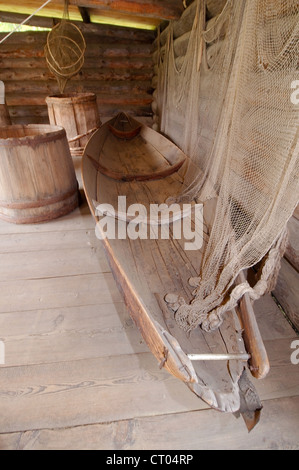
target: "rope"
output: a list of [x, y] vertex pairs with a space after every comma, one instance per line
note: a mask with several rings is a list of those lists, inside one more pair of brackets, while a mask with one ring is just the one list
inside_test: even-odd
[[[280, 263], [287, 247], [288, 235], [287, 227], [270, 250], [266, 258], [264, 265], [262, 269], [260, 278], [253, 288], [246, 281], [238, 285], [232, 290], [228, 302], [211, 311], [210, 313], [203, 311], [199, 318], [197, 314], [198, 307], [196, 301], [190, 304], [186, 303], [184, 298], [180, 296], [169, 294], [164, 298], [168, 305], [175, 313], [175, 318], [180, 327], [189, 333], [195, 327], [200, 325], [203, 330], [207, 332], [215, 330], [219, 328], [223, 321], [223, 317], [226, 312], [236, 307], [243, 296], [247, 293], [251, 300], [255, 301], [262, 297], [265, 293], [270, 292], [275, 286], [280, 268]], [[189, 282], [193, 287], [199, 280], [199, 278], [192, 278]]]
[[21, 26], [25, 25], [27, 22], [41, 10], [53, 0], [47, 0], [46, 2], [33, 13], [21, 23], [12, 31], [5, 36], [0, 42], [0, 45], [6, 40], [14, 33], [21, 28]]

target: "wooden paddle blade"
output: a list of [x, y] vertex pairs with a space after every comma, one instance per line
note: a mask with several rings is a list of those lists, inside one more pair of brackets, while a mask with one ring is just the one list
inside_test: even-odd
[[[249, 362], [250, 370], [253, 376], [258, 379], [263, 379], [269, 374], [270, 366], [268, 356], [262, 339], [253, 308], [249, 295], [245, 294], [241, 300], [238, 311], [243, 331], [243, 337], [246, 349], [251, 356]], [[242, 282], [246, 279], [244, 273], [239, 274], [239, 281]]]
[[257, 425], [260, 419], [261, 412], [262, 408], [263, 408], [258, 395], [253, 385], [250, 381], [247, 376], [245, 368], [239, 380], [240, 407], [240, 412], [236, 416], [242, 415], [243, 418], [249, 432]]

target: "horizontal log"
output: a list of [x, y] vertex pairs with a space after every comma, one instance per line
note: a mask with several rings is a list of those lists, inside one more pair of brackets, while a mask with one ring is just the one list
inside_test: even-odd
[[[68, 89], [72, 88], [79, 92], [83, 90], [86, 92], [119, 94], [142, 94], [147, 92], [151, 93], [151, 81], [99, 81], [101, 80], [83, 82], [78, 80], [78, 84], [70, 79]], [[10, 95], [14, 93], [22, 93], [34, 95], [35, 94], [56, 94], [60, 92], [55, 78], [53, 80], [49, 81], [11, 81], [6, 81], [6, 92], [7, 100]]]
[[19, 117], [13, 117], [12, 120], [12, 124], [15, 125], [19, 125], [38, 124], [49, 124], [49, 118], [46, 116], [33, 116], [27, 115], [29, 116]]
[[[146, 93], [141, 93], [132, 97], [130, 94], [124, 96], [121, 93], [117, 95], [110, 93], [106, 94], [102, 93], [97, 93], [99, 107], [100, 106], [108, 104], [125, 105], [150, 106], [152, 101], [152, 96]], [[14, 93], [10, 94], [7, 94], [6, 98], [8, 107], [13, 106], [39, 106], [44, 105], [46, 96], [45, 94], [39, 94], [33, 95], [29, 93], [28, 94], [22, 93], [20, 94]], [[72, 92], [75, 90], [66, 90], [66, 92]]]
[[[144, 35], [144, 40], [138, 40], [136, 35], [125, 35], [113, 34], [113, 27], [111, 34], [105, 34], [105, 31], [96, 33], [84, 33], [83, 36], [87, 45], [88, 46], [94, 44], [122, 44], [129, 45], [134, 44], [142, 46], [151, 45], [153, 39], [153, 35], [149, 36], [147, 42]], [[42, 47], [46, 44], [49, 31], [30, 31], [26, 32], [17, 32], [10, 36], [3, 44], [19, 46], [30, 44], [36, 47]], [[6, 33], [0, 33], [0, 40], [6, 36]]]
[[[109, 15], [112, 18], [120, 14], [132, 17], [138, 17], [142, 19], [148, 18], [169, 20], [179, 18], [183, 10], [183, 3], [179, 0], [168, 0], [167, 2], [159, 0], [83, 0], [70, 0], [69, 5], [69, 11], [71, 19], [81, 20], [81, 16], [77, 7], [83, 6], [96, 12], [97, 16]], [[64, 0], [55, 0], [44, 8], [42, 15], [50, 17], [61, 17], [64, 6]], [[25, 12], [33, 12], [40, 4], [35, 1], [27, 0], [26, 5], [22, 6], [18, 0], [12, 0], [10, 3], [10, 10], [21, 14]], [[7, 10], [7, 6], [2, 1], [3, 10]]]
[[[110, 58], [94, 57], [89, 57], [85, 58], [82, 70], [99, 68], [103, 67], [116, 69], [123, 68], [127, 68], [139, 70], [146, 68], [151, 68], [153, 64], [151, 55], [147, 55], [139, 58], [127, 57], [114, 57]], [[18, 58], [12, 58], [8, 56], [8, 57], [0, 59], [0, 75], [3, 69], [15, 69], [22, 68], [26, 69], [43, 68], [48, 68], [44, 57]]]
[[[18, 119], [19, 120], [25, 119], [29, 117], [33, 119], [46, 119], [48, 122], [48, 109], [46, 104], [41, 105], [31, 106], [30, 105], [26, 106], [10, 106], [9, 111], [11, 118], [14, 120]], [[144, 111], [147, 115], [149, 114], [150, 106], [135, 105], [135, 109], [138, 115], [142, 116]], [[99, 105], [99, 111], [101, 115], [103, 106], [105, 106], [105, 110], [109, 111], [108, 115], [113, 115], [112, 111], [113, 109], [113, 105], [106, 104], [104, 105], [102, 100], [102, 105]], [[129, 108], [126, 106], [124, 107], [120, 104], [118, 109], [125, 111]]]
[[[102, 10], [114, 12], [118, 12], [132, 14], [144, 17], [157, 18], [169, 20], [179, 19], [183, 11], [183, 3], [176, 0], [167, 0], [167, 2], [161, 2], [161, 0], [114, 0], [112, 3], [111, 0], [84, 0], [84, 6], [87, 8], [95, 8], [100, 11]], [[70, 0], [70, 5], [82, 5], [82, 0]], [[65, 0], [56, 0], [57, 3], [63, 3]]]
[[[191, 30], [187, 32], [181, 36], [174, 40], [174, 52], [176, 57], [183, 56], [185, 56], [187, 51], [190, 38], [191, 34]], [[159, 51], [157, 49], [153, 54], [153, 59], [154, 63], [157, 63], [159, 55]], [[160, 50], [160, 54], [164, 54], [166, 49], [166, 45], [164, 45]]]
[[[127, 68], [108, 68], [88, 69], [84, 67], [77, 75], [72, 78], [72, 81], [77, 81], [81, 80], [88, 81], [93, 81], [97, 80], [101, 81], [122, 80], [120, 81], [126, 80], [131, 81], [135, 80], [140, 81], [150, 81], [152, 77], [152, 69], [148, 68], [138, 69], [130, 68], [130, 64], [128, 60], [127, 64]], [[16, 69], [8, 68], [0, 70], [0, 79], [5, 83], [8, 81], [44, 81], [53, 80], [54, 76], [48, 68], [44, 67], [45, 68], [22, 68]]]
[[42, 105], [38, 106], [10, 106], [9, 108], [9, 112], [12, 119], [19, 118], [21, 119], [26, 117], [39, 118], [43, 118], [48, 117], [48, 113], [47, 106], [45, 105]]
[[[29, 106], [11, 107], [10, 110], [12, 122], [14, 124], [49, 124], [49, 120], [47, 107], [45, 106]], [[129, 113], [134, 116], [138, 116], [140, 117], [144, 116], [152, 118], [152, 111], [150, 105], [140, 105], [131, 103], [126, 105], [118, 104], [109, 104], [101, 103], [99, 106], [99, 111], [102, 121], [105, 116], [111, 118], [121, 111]], [[32, 113], [29, 111], [33, 109]]]
[[[152, 46], [149, 44], [119, 44], [115, 45], [111, 44], [91, 44], [87, 46], [85, 53], [85, 57], [101, 57], [105, 58], [118, 57], [134, 57], [132, 58], [149, 56], [152, 52]], [[43, 47], [39, 48], [34, 48], [29, 44], [23, 44], [18, 48], [13, 45], [7, 43], [1, 44], [0, 53], [0, 59], [11, 58], [21, 58], [44, 57], [44, 51]]]

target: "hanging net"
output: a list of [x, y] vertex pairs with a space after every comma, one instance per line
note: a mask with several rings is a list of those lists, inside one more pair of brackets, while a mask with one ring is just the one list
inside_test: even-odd
[[64, 15], [62, 21], [53, 28], [49, 33], [47, 39], [47, 43], [45, 47], [45, 55], [48, 66], [51, 72], [55, 75], [59, 85], [60, 93], [63, 93], [68, 80], [80, 71], [84, 63], [84, 56], [86, 45], [84, 38], [79, 28], [68, 20], [68, 14], [67, 1], [66, 3]]
[[[160, 121], [160, 130], [175, 141], [180, 135], [178, 144], [190, 158], [190, 168], [186, 173], [187, 190], [177, 199], [203, 202], [215, 197], [216, 207], [214, 220], [198, 278], [191, 280], [194, 298], [190, 304], [181, 299], [174, 308], [177, 323], [187, 331], [199, 326], [208, 331], [219, 327], [226, 312], [234, 308], [246, 291], [255, 300], [273, 287], [273, 274], [277, 272], [286, 242], [286, 226], [299, 200], [299, 146], [298, 142], [299, 106], [299, 80], [299, 0], [228, 0], [220, 15], [206, 23], [206, 6], [204, 0], [196, 0], [196, 13], [185, 57], [176, 56], [172, 25], [170, 25], [168, 39], [164, 47], [159, 49], [159, 69], [157, 95], [157, 111]], [[261, 261], [265, 262], [260, 277], [255, 286], [250, 286], [246, 281], [236, 286], [236, 278], [242, 270], [253, 266]], [[195, 177], [194, 164], [198, 169]]]

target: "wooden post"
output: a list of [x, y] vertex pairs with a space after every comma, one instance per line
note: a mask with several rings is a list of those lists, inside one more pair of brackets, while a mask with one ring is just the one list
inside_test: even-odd
[[5, 98], [5, 86], [3, 81], [0, 81], [0, 126], [5, 125], [11, 125], [11, 121], [9, 113], [6, 105]]

